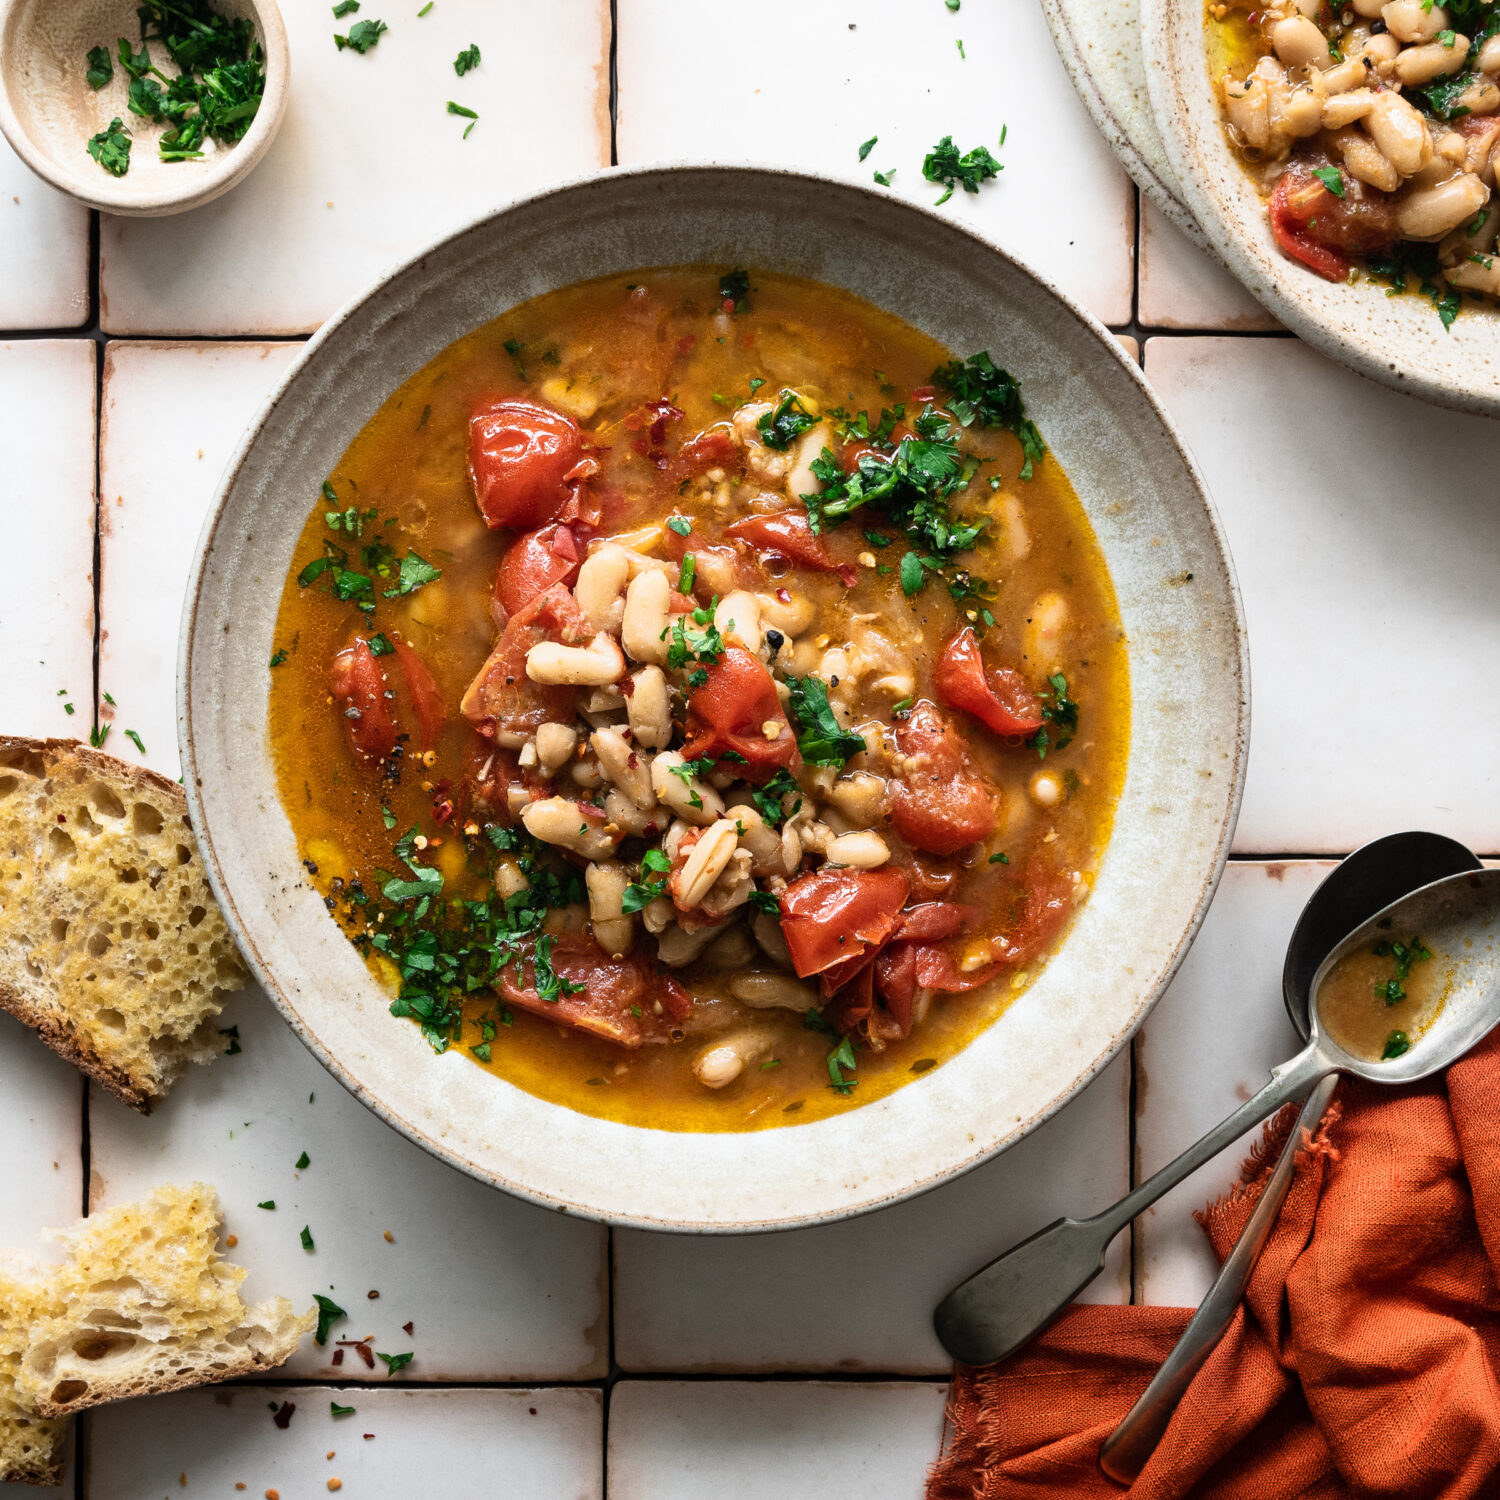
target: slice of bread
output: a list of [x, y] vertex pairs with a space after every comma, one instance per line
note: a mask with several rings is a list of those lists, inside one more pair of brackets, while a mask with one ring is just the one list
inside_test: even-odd
[[66, 1419], [40, 1419], [19, 1397], [15, 1384], [28, 1339], [27, 1331], [35, 1310], [40, 1273], [33, 1270], [0, 1266], [0, 1482], [20, 1482], [52, 1486], [62, 1481]]
[[299, 1317], [285, 1298], [276, 1297], [248, 1308], [238, 1293], [247, 1271], [222, 1259], [217, 1247], [222, 1218], [214, 1189], [196, 1183], [189, 1187], [160, 1187], [140, 1202], [98, 1212], [56, 1236], [68, 1249], [68, 1260], [32, 1290], [27, 1312], [26, 1343], [15, 1372], [13, 1398], [24, 1409], [42, 1418], [58, 1417], [105, 1402], [222, 1381], [270, 1369], [287, 1361], [316, 1320], [314, 1310]]
[[129, 1104], [146, 1113], [191, 1062], [206, 1063], [224, 1049], [213, 1025], [225, 992], [242, 986], [246, 974], [205, 876], [181, 788], [165, 778], [70, 741], [0, 737], [0, 1006], [37, 1031], [43, 1041]]

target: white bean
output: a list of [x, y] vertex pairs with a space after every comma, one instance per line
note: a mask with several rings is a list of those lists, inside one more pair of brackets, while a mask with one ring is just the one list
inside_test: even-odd
[[642, 808], [634, 800], [618, 789], [611, 787], [605, 794], [604, 809], [608, 820], [619, 827], [624, 833], [639, 837], [643, 837], [660, 831], [662, 816], [659, 808]]
[[751, 918], [751, 930], [756, 942], [771, 960], [787, 970], [793, 967], [791, 959], [780, 924], [779, 916], [768, 912], [758, 912]]
[[1063, 661], [1069, 610], [1066, 598], [1055, 592], [1047, 592], [1038, 598], [1030, 611], [1023, 638], [1024, 655], [1031, 669], [1044, 675], [1051, 675], [1058, 671]]
[[1377, 94], [1371, 109], [1364, 119], [1364, 127], [1378, 148], [1402, 176], [1410, 176], [1431, 161], [1433, 151], [1432, 138], [1426, 122], [1416, 109], [1396, 92], [1389, 90]]
[[1270, 42], [1278, 57], [1290, 67], [1314, 65], [1320, 68], [1328, 66], [1332, 60], [1327, 41], [1322, 31], [1311, 21], [1301, 16], [1282, 19], [1271, 28]]
[[1489, 199], [1490, 191], [1479, 178], [1467, 173], [1462, 173], [1437, 186], [1410, 191], [1397, 204], [1397, 224], [1404, 238], [1416, 240], [1437, 240], [1472, 218]]
[[737, 1000], [754, 1009], [785, 1009], [803, 1013], [820, 1005], [817, 990], [789, 975], [762, 971], [737, 974], [729, 983], [730, 994]]
[[1487, 75], [1500, 74], [1500, 34], [1487, 39], [1481, 46], [1478, 58], [1478, 68]]
[[570, 725], [548, 722], [539, 726], [536, 732], [535, 742], [536, 754], [541, 768], [548, 778], [569, 761], [576, 749], [578, 742], [578, 731]]
[[621, 636], [625, 650], [634, 661], [661, 665], [667, 661], [669, 652], [667, 636], [671, 587], [664, 572], [649, 570], [640, 573], [631, 581], [626, 594]]
[[1403, 85], [1410, 88], [1421, 87], [1436, 78], [1458, 72], [1464, 65], [1470, 46], [1469, 39], [1457, 34], [1451, 44], [1437, 41], [1404, 49], [1395, 60], [1394, 73]]
[[701, 904], [711, 888], [728, 866], [738, 841], [738, 830], [735, 821], [725, 818], [709, 826], [697, 839], [675, 881], [674, 901], [680, 910], [692, 910]]
[[1389, 32], [1402, 42], [1407, 44], [1428, 42], [1451, 26], [1448, 12], [1444, 7], [1421, 0], [1389, 0], [1380, 10]]
[[619, 958], [628, 953], [633, 945], [636, 919], [623, 911], [623, 897], [630, 880], [629, 873], [623, 865], [613, 861], [590, 863], [584, 873], [594, 937], [601, 948], [612, 957]]
[[595, 731], [590, 737], [590, 743], [606, 778], [645, 811], [657, 806], [650, 771], [650, 758], [639, 754], [618, 728], [605, 727]]
[[651, 767], [652, 785], [658, 799], [673, 812], [689, 823], [707, 827], [724, 815], [724, 803], [718, 792], [696, 776], [684, 777], [674, 773], [673, 768], [686, 764], [680, 752], [669, 751], [656, 755]]
[[751, 654], [759, 652], [762, 643], [761, 606], [754, 594], [741, 590], [735, 590], [722, 598], [714, 613], [714, 625], [726, 639], [733, 633]]
[[624, 610], [623, 596], [629, 577], [629, 555], [625, 548], [606, 542], [588, 555], [581, 567], [574, 589], [574, 596], [582, 612], [595, 630], [618, 633]]
[[759, 811], [752, 806], [736, 806], [729, 810], [740, 830], [739, 844], [750, 856], [753, 875], [764, 876], [783, 874], [781, 834], [769, 826]]
[[840, 778], [829, 792], [828, 799], [839, 812], [856, 826], [873, 827], [884, 815], [887, 809], [887, 785], [883, 778], [867, 772], [857, 772]]
[[667, 680], [660, 667], [652, 665], [642, 668], [632, 675], [632, 691], [625, 702], [634, 741], [639, 745], [653, 749], [664, 749], [670, 743], [672, 728]]
[[1328, 98], [1321, 108], [1321, 123], [1324, 128], [1338, 130], [1350, 125], [1366, 116], [1373, 107], [1376, 96], [1372, 89], [1362, 88]]
[[539, 840], [571, 851], [590, 861], [605, 860], [613, 854], [619, 842], [619, 830], [611, 831], [612, 825], [595, 822], [585, 817], [577, 800], [560, 797], [552, 797], [533, 802], [522, 811], [521, 819], [528, 832]]
[[761, 626], [776, 629], [789, 638], [794, 638], [806, 631], [813, 621], [815, 611], [813, 603], [808, 597], [787, 590], [788, 598], [784, 601], [771, 593], [757, 593], [755, 597], [761, 608]]
[[1013, 494], [1003, 493], [996, 497], [995, 505], [999, 518], [1002, 539], [1012, 561], [1023, 561], [1029, 557], [1031, 549], [1030, 535], [1025, 520], [1024, 509], [1019, 498]]
[[718, 1043], [704, 1049], [693, 1063], [694, 1074], [700, 1083], [711, 1089], [723, 1088], [737, 1079], [743, 1071], [746, 1062], [736, 1047], [727, 1043]]
[[1370, 139], [1357, 129], [1349, 128], [1336, 132], [1332, 142], [1341, 153], [1344, 167], [1351, 176], [1384, 192], [1393, 192], [1400, 187], [1402, 179], [1394, 167]]
[[857, 869], [873, 869], [885, 864], [890, 859], [890, 851], [884, 839], [874, 831], [857, 831], [843, 834], [831, 840], [824, 850], [825, 859], [831, 864]]
[[673, 921], [661, 931], [658, 937], [658, 956], [662, 963], [674, 968], [684, 966], [695, 961], [702, 953], [720, 934], [720, 928], [711, 924], [690, 932]]
[[785, 482], [786, 491], [792, 500], [800, 502], [802, 495], [817, 493], [821, 488], [820, 483], [813, 474], [811, 465], [820, 457], [822, 450], [831, 443], [831, 432], [826, 424], [820, 424], [804, 434], [798, 443]]
[[601, 632], [585, 647], [570, 646], [548, 641], [542, 642], [528, 650], [525, 669], [530, 680], [546, 685], [589, 686], [596, 687], [616, 682], [625, 674], [625, 661], [612, 635]]

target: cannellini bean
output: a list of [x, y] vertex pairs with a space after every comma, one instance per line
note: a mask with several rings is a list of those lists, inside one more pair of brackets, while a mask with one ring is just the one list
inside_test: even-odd
[[1393, 67], [1394, 74], [1404, 86], [1413, 88], [1422, 86], [1441, 76], [1447, 76], [1457, 72], [1464, 66], [1470, 46], [1468, 38], [1456, 34], [1451, 44], [1439, 41], [1403, 49], [1396, 58]]
[[731, 854], [730, 860], [703, 898], [697, 909], [706, 917], [717, 921], [747, 903], [756, 885], [751, 870], [751, 857], [748, 851], [736, 847]]
[[675, 927], [675, 910], [670, 900], [665, 897], [658, 897], [652, 901], [642, 910], [642, 921], [647, 931], [654, 936], [659, 936], [667, 930]]
[[715, 969], [741, 972], [758, 957], [753, 941], [742, 925], [736, 923], [719, 927], [720, 936], [715, 939], [704, 952], [703, 961]]
[[585, 647], [570, 646], [548, 641], [542, 642], [528, 650], [526, 661], [527, 676], [535, 682], [546, 685], [599, 686], [616, 682], [625, 674], [625, 661], [612, 635], [601, 632]]
[[1384, 74], [1384, 65], [1389, 65], [1400, 54], [1401, 46], [1398, 40], [1387, 32], [1369, 36], [1357, 48], [1347, 54], [1363, 60], [1368, 60]]
[[626, 651], [634, 661], [662, 665], [667, 661], [669, 650], [667, 636], [671, 587], [665, 574], [654, 569], [640, 573], [631, 580], [626, 594], [620, 639]]
[[750, 855], [752, 874], [763, 877], [783, 874], [782, 835], [769, 826], [760, 812], [752, 806], [735, 806], [728, 811], [738, 826], [739, 845]]
[[1493, 114], [1500, 108], [1500, 88], [1488, 78], [1478, 78], [1460, 93], [1453, 107], [1466, 110], [1470, 118]]
[[680, 910], [691, 910], [699, 906], [710, 889], [728, 865], [736, 849], [738, 838], [737, 825], [732, 819], [723, 818], [710, 825], [694, 843], [676, 880], [675, 903]]
[[803, 495], [817, 493], [822, 487], [814, 475], [811, 466], [819, 457], [823, 449], [831, 443], [832, 436], [827, 424], [820, 424], [805, 433], [795, 448], [791, 465], [786, 476], [785, 487], [787, 494], [795, 501], [799, 501]]
[[1281, 61], [1292, 67], [1315, 65], [1321, 68], [1326, 67], [1333, 61], [1324, 33], [1313, 22], [1299, 15], [1281, 20], [1272, 27], [1270, 33], [1271, 45]]
[[529, 888], [529, 881], [515, 860], [507, 859], [498, 864], [494, 880], [494, 888], [501, 898], [505, 899]]
[[590, 737], [590, 743], [606, 778], [645, 811], [657, 806], [657, 799], [653, 790], [649, 757], [644, 757], [636, 751], [620, 729], [612, 727], [597, 729]]
[[1376, 145], [1402, 176], [1409, 176], [1424, 167], [1432, 156], [1433, 146], [1430, 132], [1425, 121], [1415, 108], [1397, 93], [1388, 90], [1377, 95], [1374, 104], [1364, 120], [1364, 127]]
[[1357, 15], [1369, 19], [1373, 19], [1381, 16], [1386, 0], [1350, 0], [1351, 7]]
[[803, 1013], [818, 1006], [820, 997], [815, 989], [789, 975], [762, 971], [754, 971], [737, 975], [728, 983], [732, 997], [753, 1009], [785, 1009]]
[[[1336, 95], [1359, 88], [1367, 82], [1368, 72], [1362, 61], [1356, 58], [1348, 58], [1321, 73], [1321, 87], [1327, 95]], [[1275, 91], [1273, 90], [1273, 110], [1275, 107]]]
[[619, 827], [623, 833], [639, 837], [643, 837], [660, 831], [663, 816], [659, 808], [643, 808], [623, 792], [611, 786], [605, 794], [604, 809], [609, 822]]
[[624, 957], [634, 944], [635, 918], [623, 911], [623, 897], [631, 878], [624, 865], [610, 861], [590, 863], [584, 871], [589, 904], [589, 912], [595, 940], [605, 952], [616, 958]]
[[655, 756], [651, 768], [652, 786], [658, 799], [675, 814], [690, 824], [709, 826], [724, 815], [724, 803], [718, 792], [696, 776], [685, 777], [674, 773], [673, 768], [682, 766], [686, 763], [680, 752], [668, 751]]
[[625, 548], [612, 543], [606, 543], [588, 554], [581, 567], [574, 589], [575, 601], [594, 630], [618, 633], [623, 616], [624, 604], [623, 595], [629, 579], [629, 555]]
[[625, 702], [633, 738], [637, 744], [652, 749], [663, 749], [670, 743], [672, 728], [668, 688], [665, 676], [660, 667], [652, 665], [642, 668], [632, 675], [632, 691]]
[[772, 593], [757, 593], [755, 597], [761, 608], [761, 624], [763, 629], [767, 627], [774, 628], [789, 638], [795, 638], [807, 630], [814, 618], [814, 605], [808, 597], [787, 590], [788, 599], [782, 600]]
[[1478, 56], [1478, 68], [1484, 73], [1491, 76], [1500, 72], [1500, 34], [1489, 38], [1482, 44]]
[[769, 1039], [759, 1032], [744, 1030], [720, 1038], [703, 1049], [693, 1063], [694, 1074], [700, 1083], [711, 1089], [723, 1088], [734, 1081], [769, 1049]]
[[661, 931], [658, 937], [658, 956], [663, 964], [676, 968], [694, 962], [719, 935], [719, 928], [714, 925], [706, 925], [694, 931], [688, 931], [676, 922], [672, 922]]
[[1477, 291], [1492, 296], [1500, 296], [1500, 260], [1492, 256], [1485, 256], [1478, 260], [1467, 260], [1452, 268], [1445, 270], [1444, 275], [1450, 284], [1461, 289]]
[[871, 830], [845, 833], [829, 841], [823, 852], [828, 863], [857, 869], [875, 868], [889, 861], [890, 852], [885, 840]]
[[1397, 204], [1397, 223], [1403, 237], [1416, 240], [1436, 240], [1470, 220], [1489, 199], [1490, 191], [1479, 178], [1467, 173], [1462, 173], [1441, 184], [1408, 192]]
[[696, 575], [700, 585], [721, 596], [726, 595], [735, 589], [737, 577], [737, 559], [731, 551], [714, 546], [695, 551]]
[[570, 760], [578, 745], [578, 734], [576, 729], [569, 725], [548, 722], [538, 726], [535, 738], [535, 749], [538, 762], [544, 773], [549, 777]]
[[1012, 561], [1023, 561], [1029, 557], [1031, 549], [1029, 530], [1026, 524], [1023, 504], [1015, 494], [1001, 493], [995, 497], [995, 509], [999, 519], [1001, 539]]
[[1321, 108], [1321, 123], [1324, 128], [1338, 130], [1352, 124], [1367, 115], [1373, 107], [1376, 93], [1366, 87], [1328, 98]]
[[608, 824], [596, 822], [585, 817], [577, 801], [560, 796], [533, 801], [521, 814], [521, 819], [528, 832], [537, 839], [569, 850], [590, 861], [605, 860], [613, 854], [619, 841], [619, 831]]
[[604, 779], [600, 766], [594, 757], [585, 755], [571, 762], [569, 766], [569, 775], [581, 787], [589, 791], [594, 791], [603, 785]]
[[829, 792], [828, 799], [838, 811], [854, 825], [869, 828], [878, 823], [887, 811], [888, 797], [887, 784], [883, 778], [867, 772], [858, 772], [841, 777]]
[[1046, 676], [1058, 671], [1063, 662], [1064, 647], [1069, 616], [1068, 602], [1063, 595], [1048, 591], [1037, 598], [1029, 614], [1023, 637], [1024, 656], [1031, 668]]
[[722, 598], [714, 613], [714, 624], [726, 639], [733, 633], [751, 654], [759, 652], [762, 643], [761, 606], [755, 595], [742, 590], [735, 590]]
[[780, 924], [779, 916], [773, 913], [757, 911], [751, 920], [751, 930], [757, 944], [769, 959], [783, 968], [790, 970], [793, 966]]
[[1360, 131], [1352, 127], [1336, 132], [1332, 143], [1341, 153], [1344, 166], [1350, 175], [1385, 192], [1393, 192], [1401, 186], [1401, 176], [1374, 143]]
[[790, 821], [783, 826], [782, 835], [783, 867], [788, 878], [795, 874], [801, 862], [804, 850], [799, 829]]
[[1448, 10], [1436, 4], [1427, 4], [1425, 0], [1389, 0], [1380, 11], [1390, 33], [1404, 44], [1423, 43], [1430, 41], [1443, 31], [1451, 27]]
[[1062, 799], [1063, 789], [1061, 779], [1052, 771], [1039, 771], [1032, 776], [1029, 786], [1029, 793], [1033, 801], [1040, 807], [1049, 808], [1057, 806]]
[[1328, 97], [1326, 87], [1321, 84], [1322, 75], [1314, 73], [1319, 80], [1319, 87], [1304, 85], [1292, 91], [1282, 107], [1279, 123], [1292, 137], [1303, 138], [1314, 134], [1322, 127], [1324, 109]]

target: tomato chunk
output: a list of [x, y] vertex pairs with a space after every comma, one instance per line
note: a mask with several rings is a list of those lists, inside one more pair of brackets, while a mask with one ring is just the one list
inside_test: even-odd
[[734, 470], [740, 468], [740, 450], [728, 425], [724, 424], [706, 429], [687, 441], [679, 451], [671, 465], [673, 479], [691, 478], [711, 468]]
[[497, 988], [508, 1003], [558, 1023], [604, 1039], [631, 1050], [670, 1042], [692, 1009], [692, 996], [674, 979], [641, 955], [612, 959], [589, 938], [572, 933], [555, 939], [547, 958], [557, 976], [580, 988], [548, 1001], [537, 992], [534, 953], [502, 969]]
[[[802, 763], [795, 737], [766, 666], [741, 646], [729, 645], [716, 662], [706, 667], [707, 681], [689, 696], [685, 759], [694, 760], [706, 755], [718, 758], [728, 754], [742, 756], [745, 764], [733, 763], [735, 769], [745, 780], [763, 784], [780, 768], [796, 773]], [[775, 729], [774, 735], [768, 738], [767, 725]]]
[[843, 963], [873, 955], [893, 934], [908, 893], [907, 879], [896, 869], [885, 868], [865, 871], [824, 869], [801, 877], [790, 884], [780, 897], [781, 927], [796, 973], [803, 978], [812, 977]]
[[932, 704], [924, 700], [915, 706], [896, 734], [898, 748], [908, 763], [901, 778], [892, 783], [891, 810], [893, 824], [909, 845], [933, 854], [950, 855], [987, 836], [998, 822], [998, 791], [974, 766], [958, 733]]
[[501, 560], [494, 584], [493, 599], [507, 617], [516, 614], [552, 585], [560, 583], [570, 587], [576, 582], [584, 554], [584, 548], [569, 525], [558, 523], [528, 532], [513, 542]]
[[459, 711], [484, 735], [493, 736], [497, 731], [532, 734], [544, 722], [572, 722], [574, 689], [566, 687], [547, 687], [533, 682], [526, 676], [526, 655], [532, 647], [550, 638], [574, 644], [587, 640], [592, 635], [571, 592], [560, 584], [551, 586], [510, 619], [487, 660], [465, 692]]
[[966, 626], [947, 643], [934, 669], [934, 685], [941, 702], [971, 714], [1000, 736], [1030, 736], [1042, 727], [1044, 721], [1040, 701], [1020, 672], [1002, 666], [986, 669], [974, 628]]
[[397, 744], [399, 731], [389, 684], [367, 640], [358, 637], [353, 643], [336, 654], [330, 666], [329, 689], [344, 723], [355, 755], [368, 763], [377, 763], [389, 757]]
[[420, 744], [424, 751], [434, 747], [446, 721], [447, 711], [439, 689], [427, 666], [415, 649], [400, 636], [392, 636], [395, 657], [417, 725]]
[[1400, 237], [1393, 208], [1384, 194], [1341, 171], [1343, 197], [1336, 196], [1316, 174], [1333, 166], [1329, 159], [1321, 155], [1293, 160], [1278, 180], [1268, 209], [1273, 235], [1282, 251], [1332, 282], [1347, 278], [1352, 257], [1386, 249]]
[[814, 533], [806, 514], [790, 510], [771, 514], [746, 516], [725, 528], [726, 534], [743, 541], [760, 552], [781, 555], [795, 567], [820, 572], [833, 572], [838, 568], [823, 537]]
[[557, 517], [570, 499], [564, 481], [579, 462], [583, 446], [581, 430], [571, 418], [539, 403], [506, 399], [475, 412], [469, 426], [469, 471], [479, 509], [489, 527], [535, 528]]
[[1040, 855], [1032, 855], [1024, 870], [1018, 915], [1009, 932], [994, 943], [996, 961], [1009, 967], [1019, 967], [1033, 961], [1047, 948], [1063, 925], [1072, 909], [1075, 887], [1071, 875], [1053, 866]]

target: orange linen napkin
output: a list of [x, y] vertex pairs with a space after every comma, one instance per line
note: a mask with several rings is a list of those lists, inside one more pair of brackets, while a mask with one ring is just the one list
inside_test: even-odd
[[[929, 1480], [928, 1500], [1121, 1500], [1290, 1500], [1294, 1497], [1500, 1497], [1500, 1038], [1499, 1032], [1439, 1079], [1400, 1091], [1345, 1081], [1297, 1174], [1235, 1320], [1191, 1386], [1149, 1464], [1129, 1491], [1106, 1478], [1096, 1463], [1100, 1445], [1129, 1409], [1188, 1322], [1190, 1309], [1074, 1306], [1032, 1345], [1001, 1365], [957, 1370], [949, 1402], [950, 1439]], [[1273, 1125], [1236, 1191], [1198, 1216], [1221, 1261], [1240, 1232], [1275, 1160], [1273, 1148], [1290, 1127], [1290, 1111]]]

